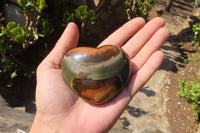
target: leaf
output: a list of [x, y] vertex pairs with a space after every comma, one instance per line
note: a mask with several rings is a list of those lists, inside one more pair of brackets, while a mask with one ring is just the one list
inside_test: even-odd
[[24, 37], [26, 36], [18, 35], [14, 38], [14, 40], [15, 42], [20, 43], [24, 42], [26, 38]]
[[53, 32], [55, 30], [51, 27], [53, 26], [47, 21], [49, 20], [42, 19], [42, 23], [43, 33], [46, 35]]
[[11, 30], [12, 35], [17, 36], [15, 35], [21, 34], [21, 28], [19, 27], [17, 27]]
[[64, 23], [74, 22], [74, 14], [72, 12], [71, 14], [66, 10], [64, 14], [64, 15], [63, 19]]
[[30, 10], [35, 8], [35, 7], [33, 3], [29, 1], [26, 5], [26, 7], [30, 12]]
[[28, 3], [28, 0], [18, 0], [19, 5], [23, 8], [25, 8]]
[[125, 9], [127, 9], [131, 7], [131, 3], [126, 3], [125, 5]]
[[0, 26], [0, 37], [4, 35], [5, 35], [4, 28], [5, 27]]
[[40, 0], [39, 7], [40, 10], [42, 10], [47, 6], [45, 0]]
[[34, 40], [38, 40], [38, 35], [35, 30], [36, 29], [32, 28], [31, 31], [34, 38]]
[[41, 37], [45, 37], [45, 34], [43, 33], [39, 33], [38, 36]]
[[11, 79], [15, 78], [17, 76], [17, 72], [15, 70], [11, 75]]
[[36, 71], [31, 71], [33, 72], [24, 73], [24, 76], [30, 79], [34, 76], [35, 72]]
[[13, 83], [9, 82], [7, 85], [8, 89], [9, 88], [13, 86]]
[[14, 22], [10, 22], [7, 24], [7, 28], [10, 30], [11, 30], [16, 27], [18, 26], [18, 24]]
[[17, 27], [11, 30], [11, 36], [12, 40], [18, 43], [25, 41], [26, 37], [26, 34], [23, 28], [24, 27]]

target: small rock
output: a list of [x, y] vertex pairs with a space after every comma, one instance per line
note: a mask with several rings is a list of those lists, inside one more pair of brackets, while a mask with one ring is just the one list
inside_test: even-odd
[[134, 131], [133, 133], [173, 133], [164, 129], [162, 129], [155, 127], [147, 126], [149, 127], [145, 127], [145, 128], [138, 131]]
[[20, 129], [17, 129], [15, 133], [28, 133]]
[[25, 112], [25, 107], [14, 107], [13, 109], [19, 110]]
[[200, 133], [200, 124], [197, 132], [198, 133]]
[[27, 25], [26, 24], [26, 20], [25, 16], [21, 11], [20, 7], [17, 6], [13, 4], [5, 4], [4, 6], [5, 18], [5, 22], [7, 23], [12, 21], [18, 23], [23, 26]]
[[133, 133], [133, 131], [132, 130], [122, 129], [117, 128], [113, 128], [107, 133]]
[[196, 8], [198, 9], [195, 9], [192, 13], [193, 16], [200, 17], [200, 8]]

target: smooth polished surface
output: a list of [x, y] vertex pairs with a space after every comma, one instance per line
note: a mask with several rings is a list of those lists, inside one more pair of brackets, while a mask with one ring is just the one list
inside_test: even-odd
[[120, 92], [122, 91], [129, 78], [131, 69], [129, 60], [128, 56], [121, 48], [111, 45], [107, 45], [97, 48], [83, 47], [75, 48], [67, 52], [63, 59], [62, 64], [62, 71], [64, 79], [68, 85], [76, 94], [89, 101], [96, 104], [101, 104], [106, 102], [110, 100]]

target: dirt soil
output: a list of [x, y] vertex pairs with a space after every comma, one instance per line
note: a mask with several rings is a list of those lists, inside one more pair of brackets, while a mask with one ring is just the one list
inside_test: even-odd
[[[190, 61], [188, 64], [184, 63], [184, 59], [191, 58], [196, 58], [200, 56], [199, 44], [192, 45], [191, 43], [192, 35], [193, 34], [191, 28], [184, 28], [186, 29], [181, 29], [176, 35], [177, 29], [176, 30], [173, 35], [173, 31], [168, 41], [172, 44], [176, 46], [181, 55], [176, 61], [174, 64], [174, 68], [173, 70], [168, 72], [167, 77], [167, 81], [164, 88], [168, 88], [166, 92], [169, 99], [167, 103], [167, 115], [171, 129], [174, 133], [197, 133], [198, 127], [199, 125], [197, 120], [193, 117], [193, 113], [190, 108], [192, 106], [188, 104], [184, 98], [179, 99], [176, 95], [179, 90], [178, 84], [179, 85], [179, 80], [190, 81], [196, 80], [199, 73], [200, 68], [199, 65], [200, 60]], [[183, 24], [183, 23], [188, 21], [188, 16], [192, 16], [192, 4], [184, 0], [174, 0], [171, 7], [169, 12], [161, 16], [165, 19], [167, 23], [173, 24], [177, 26], [178, 27]]]
[[[199, 72], [200, 68], [195, 65], [199, 64], [199, 61], [192, 61], [187, 64], [181, 63], [182, 66], [177, 66], [177, 72], [169, 72], [167, 76], [168, 76], [168, 82], [165, 87], [169, 88], [167, 94], [169, 98], [167, 105], [167, 115], [169, 122], [171, 126], [171, 130], [175, 133], [197, 133], [198, 125], [198, 123], [193, 116], [193, 112], [191, 110], [191, 105], [187, 103], [185, 99], [183, 98], [179, 99], [176, 95], [179, 90], [179, 86], [178, 88], [179, 82], [180, 80], [189, 81], [197, 80], [198, 70]], [[200, 54], [187, 52], [183, 52], [185, 53], [187, 57], [192, 58], [197, 58]], [[181, 47], [181, 50], [185, 51], [189, 49], [190, 48], [185, 47], [185, 45], [190, 45], [187, 43], [182, 43], [183, 45], [183, 47]]]

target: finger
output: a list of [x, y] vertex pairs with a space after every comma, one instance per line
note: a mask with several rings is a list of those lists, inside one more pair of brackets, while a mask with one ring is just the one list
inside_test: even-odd
[[165, 23], [163, 19], [158, 17], [156, 18], [155, 18], [150, 21], [136, 34], [122, 47], [128, 54], [130, 58], [134, 57], [140, 50], [145, 44], [153, 35], [157, 30], [165, 25]]
[[167, 29], [165, 28], [160, 28], [152, 37], [143, 47], [132, 60], [133, 63], [134, 61], [135, 68], [136, 69], [132, 71], [136, 71], [141, 68], [151, 55], [156, 51], [160, 49], [160, 48], [169, 36], [169, 33]]
[[58, 41], [53, 49], [45, 59], [45, 61], [47, 61], [57, 67], [60, 67], [62, 60], [67, 51], [77, 46], [78, 41], [79, 37], [79, 31], [77, 25], [74, 23], [69, 23], [62, 35]]
[[130, 79], [130, 81], [127, 87], [128, 87], [128, 91], [130, 95], [131, 94], [132, 97], [137, 93], [139, 89], [143, 87], [146, 83], [156, 71], [159, 68], [163, 61], [164, 57], [164, 56], [163, 52], [159, 51], [154, 52], [151, 56], [147, 61], [142, 67], [142, 68], [135, 73]]
[[136, 18], [135, 18], [130, 21], [126, 23], [116, 31], [113, 33], [98, 46], [108, 45], [108, 44], [112, 45], [116, 45], [121, 47], [127, 40], [131, 37], [140, 29], [145, 25], [145, 20], [142, 18], [138, 18], [140, 17]]

